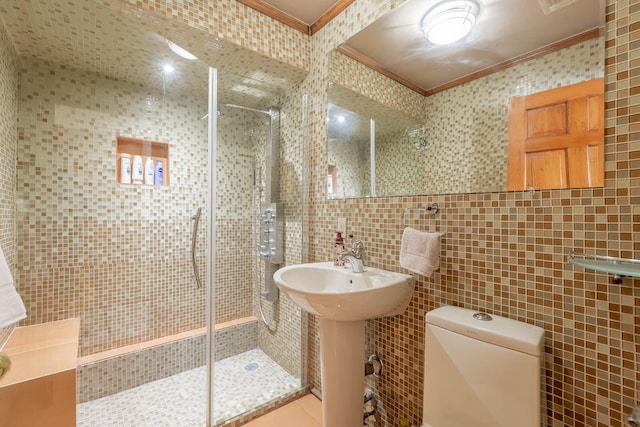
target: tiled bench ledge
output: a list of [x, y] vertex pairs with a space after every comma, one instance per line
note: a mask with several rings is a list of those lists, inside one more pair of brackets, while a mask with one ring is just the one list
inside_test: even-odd
[[[121, 356], [154, 347], [172, 343], [191, 338], [202, 336], [206, 335], [207, 327], [197, 329], [163, 337], [131, 345], [121, 347], [81, 357], [78, 360], [78, 365], [84, 365], [101, 361], [115, 357]], [[257, 317], [250, 316], [226, 322], [215, 325], [215, 331], [219, 333], [224, 331], [227, 328], [248, 324], [253, 322], [257, 323]]]
[[[78, 360], [77, 403], [83, 403], [107, 396], [157, 380], [206, 365], [206, 327], [133, 345], [121, 347], [82, 357]], [[215, 325], [216, 337], [215, 360], [220, 360], [256, 348], [258, 344], [258, 319], [251, 316]]]
[[17, 427], [45, 425], [49, 427], [74, 427], [76, 423], [76, 372], [80, 319], [69, 319], [59, 321], [17, 328], [2, 351], [10, 357], [12, 364], [11, 369], [4, 378], [0, 379], [0, 426]]

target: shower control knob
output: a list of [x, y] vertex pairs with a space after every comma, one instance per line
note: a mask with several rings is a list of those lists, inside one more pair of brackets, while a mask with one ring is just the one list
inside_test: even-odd
[[259, 251], [261, 256], [266, 257], [270, 255], [270, 251], [268, 245], [264, 244], [263, 244], [259, 246]]

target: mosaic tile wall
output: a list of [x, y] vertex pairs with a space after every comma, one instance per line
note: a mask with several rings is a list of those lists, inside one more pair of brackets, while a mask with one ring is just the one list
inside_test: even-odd
[[[219, 125], [219, 135], [217, 169], [217, 231], [216, 242], [217, 246], [216, 281], [216, 322], [220, 323], [251, 315], [254, 300], [252, 291], [253, 269], [250, 255], [255, 248], [252, 244], [251, 220], [254, 216], [251, 210], [253, 171], [252, 163], [255, 162], [256, 140], [258, 135], [264, 134], [264, 125], [258, 129], [253, 121], [255, 114], [232, 108], [222, 108], [218, 117]], [[206, 235], [202, 235], [202, 243], [204, 249]]]
[[17, 58], [4, 26], [0, 24], [0, 94], [0, 111], [2, 111], [0, 118], [0, 163], [0, 246], [10, 266], [14, 266], [15, 258], [15, 178], [16, 173], [15, 164], [17, 137], [18, 83]]
[[[198, 206], [205, 206], [206, 160], [206, 122], [199, 120], [206, 108], [206, 100], [184, 97], [168, 88], [166, 94], [102, 76], [36, 60], [25, 60], [20, 76], [20, 96], [17, 195], [17, 218], [18, 264], [16, 274], [29, 314], [27, 322], [31, 324], [81, 316], [80, 356], [205, 326], [205, 290], [194, 287], [189, 256], [192, 222], [190, 218]], [[169, 143], [171, 186], [154, 188], [116, 184], [116, 135]]]
[[[409, 129], [386, 135], [376, 138], [376, 187], [377, 195], [385, 196], [416, 193], [420, 186], [427, 186], [434, 183], [425, 181], [424, 175], [430, 172], [424, 170], [424, 157], [428, 156], [424, 148], [417, 149], [415, 144], [420, 144], [420, 138], [424, 136], [424, 128], [419, 128], [415, 131], [419, 136], [414, 136], [409, 133]], [[448, 167], [446, 163], [437, 167]], [[403, 168], [398, 168], [397, 164], [402, 164]], [[461, 187], [458, 191], [464, 191]]]
[[[443, 210], [436, 219], [418, 218], [418, 228], [448, 231], [442, 247], [442, 266], [433, 279], [419, 277], [415, 295], [407, 311], [399, 316], [367, 322], [367, 350], [382, 356], [388, 374], [375, 385], [382, 403], [379, 425], [396, 425], [402, 415], [418, 426], [421, 420], [424, 330], [424, 313], [444, 303], [484, 310], [541, 326], [546, 330], [545, 358], [547, 426], [623, 426], [626, 415], [640, 399], [637, 384], [639, 370], [637, 336], [639, 292], [637, 279], [625, 278], [620, 286], [610, 283], [610, 276], [570, 266], [565, 260], [570, 249], [629, 258], [640, 258], [638, 243], [640, 171], [635, 94], [640, 14], [640, 1], [607, 1], [607, 5], [606, 52], [606, 183], [601, 189], [539, 191], [534, 194], [505, 192], [327, 201], [324, 194], [325, 154], [323, 103], [327, 79], [325, 53], [383, 12], [389, 3], [358, 1], [312, 39], [312, 68], [305, 87], [312, 93], [312, 112], [318, 116], [311, 126], [312, 142], [308, 159], [313, 174], [309, 190], [310, 227], [306, 242], [309, 249], [309, 261], [327, 260], [327, 245], [339, 217], [344, 217], [366, 244], [366, 265], [404, 272], [397, 262], [402, 229], [400, 215], [402, 208], [438, 201]], [[320, 387], [317, 322], [310, 318], [310, 372], [313, 384]]]
[[[90, 401], [180, 373], [206, 365], [206, 335], [196, 336], [107, 359], [79, 366], [77, 374], [77, 397], [78, 403]], [[257, 321], [225, 327], [216, 332], [216, 350], [215, 361], [221, 360], [256, 348], [258, 343], [258, 336]]]
[[343, 138], [339, 137], [329, 138], [328, 145], [328, 158], [327, 163], [336, 167], [337, 175], [337, 182], [334, 191], [341, 197], [357, 197], [371, 194], [370, 185], [371, 180], [370, 167], [370, 139], [368, 133], [365, 138]]
[[[274, 100], [274, 104], [280, 106], [280, 201], [284, 207], [285, 225], [285, 256], [284, 265], [302, 263], [302, 184], [305, 179], [302, 158], [302, 134], [305, 104], [301, 96], [293, 90], [289, 95]], [[265, 318], [271, 323], [274, 318], [276, 323], [269, 328], [259, 320], [259, 348], [268, 355], [294, 377], [302, 378], [303, 338], [304, 325], [302, 311], [286, 297], [281, 295], [277, 302], [271, 303], [262, 298], [261, 304]], [[253, 295], [257, 297], [264, 288], [264, 262], [254, 251], [258, 270], [254, 284]], [[259, 165], [264, 165], [265, 147], [263, 146], [258, 149], [257, 157]], [[258, 207], [265, 201], [265, 191], [260, 191], [256, 193]], [[261, 320], [262, 316], [257, 301], [253, 309], [254, 316]], [[260, 182], [265, 183], [265, 172], [263, 167], [260, 176]], [[259, 228], [257, 213], [255, 217], [255, 227]]]

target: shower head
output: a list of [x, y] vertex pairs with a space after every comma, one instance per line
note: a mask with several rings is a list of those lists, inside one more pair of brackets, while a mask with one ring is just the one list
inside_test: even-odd
[[[228, 124], [232, 122], [232, 119], [227, 116], [223, 115], [219, 110], [218, 113], [218, 121], [223, 124]], [[200, 120], [204, 120], [208, 118], [208, 113], [207, 113], [201, 117]]]

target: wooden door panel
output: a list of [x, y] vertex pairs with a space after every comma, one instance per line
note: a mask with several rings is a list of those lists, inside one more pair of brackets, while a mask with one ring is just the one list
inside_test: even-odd
[[562, 148], [566, 149], [579, 146], [590, 145], [596, 144], [591, 133], [583, 132], [566, 135], [560, 138], [551, 136], [532, 139], [525, 141], [524, 146], [525, 152], [542, 151], [558, 149]]
[[602, 95], [588, 97], [588, 106], [587, 104], [589, 119], [589, 123], [587, 127], [587, 131], [600, 131], [604, 134], [604, 94], [600, 94]]
[[567, 154], [568, 186], [570, 188], [589, 187], [604, 186], [603, 173], [594, 173], [603, 163], [603, 151], [602, 146], [592, 146], [587, 145], [580, 147], [574, 147], [567, 149]]
[[527, 138], [533, 138], [563, 135], [567, 133], [567, 108], [566, 103], [560, 103], [554, 105], [546, 106], [539, 108], [532, 108], [527, 110]]
[[540, 152], [528, 153], [526, 157], [526, 184], [525, 188], [532, 188], [536, 189], [545, 188], [549, 188], [549, 185], [566, 185], [567, 179], [566, 154], [566, 150], [551, 150]]
[[508, 190], [525, 190], [531, 187], [536, 189], [555, 188], [571, 188], [603, 186], [604, 177], [604, 79], [596, 79], [590, 81], [512, 99], [509, 112], [509, 134], [507, 184]]

